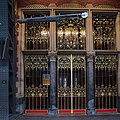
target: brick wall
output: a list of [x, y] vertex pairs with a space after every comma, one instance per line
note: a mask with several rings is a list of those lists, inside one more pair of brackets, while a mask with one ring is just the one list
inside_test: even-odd
[[68, 3], [72, 2], [75, 3], [79, 3], [83, 6], [86, 6], [88, 4], [92, 4], [94, 7], [100, 5], [111, 5], [117, 8], [120, 8], [120, 0], [17, 0], [18, 2], [18, 7], [24, 7], [31, 4], [40, 4], [48, 6], [50, 3], [54, 3], [58, 6], [64, 4], [64, 3]]

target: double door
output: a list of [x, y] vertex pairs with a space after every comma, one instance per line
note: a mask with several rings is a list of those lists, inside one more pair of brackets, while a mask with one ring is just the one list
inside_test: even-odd
[[60, 55], [62, 56], [58, 56], [57, 65], [57, 99], [57, 106], [59, 110], [59, 113], [78, 113], [85, 112], [86, 104], [86, 67], [85, 56], [83, 55]]

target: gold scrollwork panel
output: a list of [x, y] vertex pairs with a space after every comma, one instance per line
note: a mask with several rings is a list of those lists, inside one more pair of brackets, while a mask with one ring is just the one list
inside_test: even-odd
[[48, 66], [49, 61], [47, 57], [46, 56], [34, 55], [25, 55], [24, 57], [24, 61], [25, 77], [25, 99], [26, 109], [31, 110], [31, 109], [34, 110], [48, 109], [49, 103], [49, 86], [43, 84], [43, 78], [44, 74], [48, 74], [49, 64]]
[[94, 75], [95, 79], [95, 103], [96, 109], [112, 109], [117, 107], [116, 105], [117, 89], [117, 80], [116, 76], [117, 70], [117, 56], [115, 55], [97, 55], [95, 58], [95, 77]]
[[114, 50], [115, 48], [115, 33], [116, 35], [115, 26], [115, 20], [116, 18], [114, 14], [111, 14], [111, 16], [108, 12], [107, 14], [103, 13], [99, 14], [101, 13], [97, 13], [95, 14], [94, 12], [93, 17], [93, 37], [94, 45], [94, 49], [99, 50]]
[[[26, 49], [32, 50], [36, 49], [34, 50], [39, 49], [48, 49], [49, 47], [49, 32], [50, 26], [48, 22], [37, 22], [33, 23], [31, 21], [30, 23], [26, 23], [25, 26], [25, 45]], [[34, 15], [34, 17], [38, 17], [40, 15]], [[26, 15], [26, 17], [30, 17], [30, 15]]]
[[76, 50], [85, 50], [86, 48], [86, 33], [85, 24], [85, 20], [83, 18], [79, 18], [77, 19], [73, 19], [62, 21], [57, 22], [57, 49], [61, 50], [65, 49], [67, 50], [71, 49]]

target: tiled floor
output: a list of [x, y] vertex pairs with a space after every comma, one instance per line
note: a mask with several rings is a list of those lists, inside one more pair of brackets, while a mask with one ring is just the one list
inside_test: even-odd
[[9, 120], [120, 120], [120, 114], [104, 114], [100, 115], [93, 115], [95, 116], [91, 115], [93, 116], [85, 115], [63, 115], [65, 116], [61, 115], [63, 116], [57, 115], [58, 116], [53, 116], [45, 115], [47, 116], [43, 115], [11, 115]]

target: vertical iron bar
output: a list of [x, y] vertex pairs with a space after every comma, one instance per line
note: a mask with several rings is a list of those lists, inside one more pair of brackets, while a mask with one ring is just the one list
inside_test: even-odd
[[[29, 68], [29, 75], [28, 73], [29, 77], [29, 87], [27, 88], [31, 88], [30, 84], [31, 80], [31, 75], [30, 71], [31, 73], [31, 68]], [[30, 100], [31, 102], [30, 97], [31, 95], [28, 95], [29, 101], [29, 110], [31, 105], [30, 104]], [[30, 94], [30, 90], [29, 93]], [[26, 102], [27, 102], [27, 101], [26, 100]]]
[[[41, 68], [39, 68], [39, 83], [38, 87], [40, 90], [39, 89], [40, 93], [38, 94], [41, 94], [41, 90], [42, 86], [41, 77], [42, 76], [41, 72]], [[41, 108], [41, 95], [39, 95], [39, 99], [40, 101], [39, 100], [40, 110]]]
[[35, 92], [36, 100], [36, 110], [38, 106], [37, 102], [38, 96], [37, 92], [38, 92], [37, 78], [38, 80], [37, 75], [38, 70], [36, 66], [36, 72], [35, 70], [36, 76], [36, 87], [35, 85], [36, 91], [35, 90], [36, 94]]
[[71, 113], [73, 113], [73, 58], [71, 53]]
[[[107, 88], [107, 75], [106, 66], [105, 69], [105, 85]], [[106, 97], [105, 107], [107, 110], [107, 93], [104, 94], [106, 94], [105, 98]], [[106, 90], [106, 92], [107, 92], [107, 91]]]

